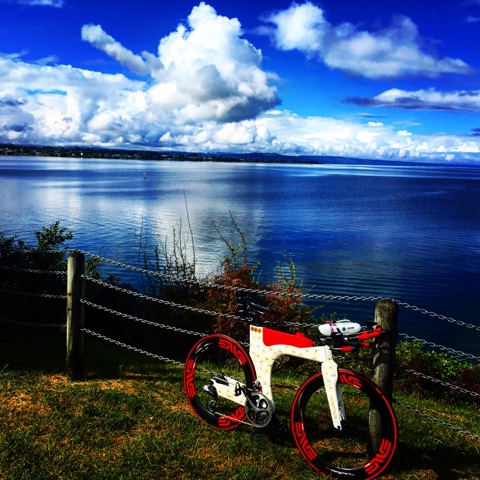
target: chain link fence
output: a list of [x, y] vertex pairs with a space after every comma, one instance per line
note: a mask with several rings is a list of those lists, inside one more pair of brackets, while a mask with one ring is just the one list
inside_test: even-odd
[[[82, 250], [75, 251], [101, 262], [107, 263], [153, 277], [160, 277], [167, 281], [194, 286], [201, 289], [213, 288], [251, 294], [264, 295], [266, 291], [254, 289], [217, 284], [211, 281], [163, 274], [159, 272], [141, 268], [113, 260]], [[83, 275], [85, 281], [126, 295], [172, 308], [215, 317], [221, 317], [236, 321], [244, 321], [242, 317], [222, 312], [207, 310], [151, 296], [101, 280]], [[118, 311], [82, 298], [82, 304], [106, 313], [147, 326], [163, 329], [181, 334], [203, 337], [205, 333], [177, 327], [163, 323], [156, 322], [133, 315]], [[309, 293], [300, 294], [276, 291], [269, 294], [287, 297], [300, 297], [305, 299], [326, 301], [330, 300], [346, 302], [369, 302], [374, 303], [380, 301], [383, 297], [373, 296], [341, 295], [325, 295]], [[129, 345], [87, 328], [82, 328], [82, 332], [122, 348], [168, 363], [179, 366], [184, 366], [182, 362]], [[398, 334], [407, 341], [417, 341], [421, 344], [471, 362], [480, 362], [479, 356], [460, 351], [403, 333]], [[399, 306], [427, 316], [475, 331], [480, 332], [480, 326], [471, 324], [438, 314], [398, 300], [392, 299]], [[473, 398], [480, 398], [480, 394], [449, 383], [409, 368], [399, 367], [403, 372], [452, 390], [460, 392]], [[395, 402], [400, 406], [422, 417], [458, 432], [479, 441], [480, 435], [455, 426], [402, 402]], [[33, 269], [17, 268], [13, 266], [0, 266], [0, 270], [7, 270], [23, 274], [66, 276], [66, 271], [46, 271]], [[39, 327], [65, 329], [67, 324], [21, 321], [15, 321], [0, 317], [0, 321], [13, 323], [27, 327]], [[0, 289], [0, 292], [19, 295], [34, 296], [41, 298], [66, 299], [66, 295], [62, 295], [39, 292], [23, 292], [18, 290]], [[298, 328], [318, 328], [315, 324], [310, 323], [287, 322], [283, 324], [294, 326]]]

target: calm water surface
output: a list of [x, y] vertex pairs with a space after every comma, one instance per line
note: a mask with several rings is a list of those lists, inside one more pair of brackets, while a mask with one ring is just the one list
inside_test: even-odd
[[[273, 265], [287, 254], [293, 257], [305, 286], [313, 288], [311, 293], [340, 295], [387, 296], [466, 322], [480, 325], [478, 310], [480, 259], [480, 167], [333, 165], [283, 165], [174, 162], [18, 157], [0, 157], [0, 230], [34, 244], [34, 231], [57, 220], [74, 232], [72, 246], [138, 266], [143, 244], [148, 251], [172, 238], [173, 229], [187, 231], [186, 202], [194, 235], [199, 274], [215, 273], [226, 247], [212, 226], [212, 220], [227, 238], [240, 241], [230, 218], [230, 211], [247, 238], [251, 262], [260, 258], [264, 279], [271, 277]], [[400, 313], [401, 331], [478, 354], [480, 334], [401, 308]], [[367, 302], [324, 302], [324, 311], [363, 320], [372, 318], [374, 304]], [[125, 270], [117, 271], [125, 280]]]

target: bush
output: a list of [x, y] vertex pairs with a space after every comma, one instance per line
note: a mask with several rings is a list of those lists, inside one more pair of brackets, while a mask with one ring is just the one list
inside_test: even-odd
[[417, 341], [399, 342], [396, 353], [399, 366], [397, 378], [398, 382], [397, 387], [410, 393], [415, 392], [422, 396], [441, 396], [445, 397], [456, 396], [465, 396], [459, 390], [446, 388], [440, 384], [426, 378], [421, 375], [413, 375], [404, 369], [413, 370], [420, 373], [476, 393], [480, 393], [480, 365], [474, 366], [457, 358], [449, 353], [433, 351], [425, 351], [423, 342]]
[[[66, 295], [66, 276], [56, 272], [65, 272], [66, 268], [68, 248], [65, 243], [73, 238], [72, 232], [63, 226], [57, 221], [48, 226], [34, 232], [37, 242], [36, 246], [29, 245], [15, 236], [7, 238], [4, 233], [0, 232], [0, 267], [5, 267], [0, 269], [0, 298], [3, 316], [12, 319], [56, 323], [65, 321], [65, 304], [61, 299], [36, 297], [35, 294], [60, 295]], [[89, 260], [86, 265], [86, 269], [89, 275], [100, 277], [100, 263], [96, 260]], [[28, 302], [19, 301], [19, 294], [30, 294]]]

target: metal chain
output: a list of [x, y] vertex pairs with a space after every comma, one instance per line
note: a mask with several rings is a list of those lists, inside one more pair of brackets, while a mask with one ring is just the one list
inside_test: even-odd
[[426, 418], [434, 422], [453, 430], [463, 434], [467, 436], [470, 436], [477, 440], [480, 440], [480, 436], [478, 435], [453, 425], [428, 414], [400, 401], [396, 400], [395, 403], [417, 414], [422, 417]]
[[[262, 295], [266, 293], [283, 297], [298, 297], [317, 300], [354, 301], [362, 301], [377, 302], [384, 298], [376, 296], [330, 295], [305, 294], [282, 292], [268, 292], [264, 290], [224, 285], [206, 281], [200, 281], [193, 277], [178, 277], [148, 270], [112, 260], [81, 250], [75, 249], [74, 250], [99, 260], [142, 273], [162, 278], [174, 282], [178, 282], [205, 287]], [[151, 297], [89, 277], [83, 276], [88, 280], [115, 290], [166, 305], [170, 307], [179, 308], [199, 313], [223, 317], [238, 320], [245, 320], [240, 316], [210, 311]], [[123, 348], [169, 363], [183, 367], [184, 363], [128, 345], [83, 327], [82, 331], [93, 336]], [[149, 325], [198, 336], [204, 336], [204, 334], [154, 322], [129, 315], [83, 300], [82, 303], [128, 319]], [[480, 332], [480, 327], [423, 309], [407, 303], [392, 299], [398, 305], [416, 312]], [[401, 402], [397, 401], [399, 405], [421, 416], [465, 435], [470, 436], [479, 441], [480, 436], [452, 425]], [[478, 393], [451, 384], [414, 370], [404, 368], [404, 371], [448, 388], [476, 397], [480, 397]], [[452, 354], [473, 360], [480, 360], [480, 357], [455, 350], [405, 334], [399, 334], [408, 340], [417, 340], [426, 345], [445, 351]], [[65, 271], [46, 271], [5, 266], [0, 266], [0, 269], [27, 273], [61, 275], [66, 275]], [[0, 321], [27, 326], [33, 326], [65, 329], [66, 324], [53, 324], [17, 321], [0, 318]], [[67, 295], [60, 295], [29, 293], [3, 289], [4, 292], [23, 294], [36, 297], [65, 299]], [[285, 325], [316, 327], [315, 323], [285, 322]]]
[[[245, 321], [245, 318], [237, 315], [230, 314], [207, 310], [189, 306], [153, 297], [114, 285], [108, 283], [94, 278], [83, 275], [83, 278], [94, 283], [134, 296], [166, 305], [175, 308], [179, 308], [205, 314], [222, 317], [235, 320]], [[266, 291], [239, 287], [221, 285], [220, 287], [230, 290], [240, 291], [248, 293], [258, 293], [264, 294]], [[282, 325], [309, 328], [318, 328], [317, 324], [302, 322], [283, 322]], [[378, 297], [364, 297], [365, 300], [370, 300]], [[360, 297], [340, 297], [345, 299], [352, 298], [362, 298]], [[297, 294], [284, 294], [287, 295], [292, 295], [297, 296]], [[334, 297], [326, 295], [322, 297]], [[317, 297], [321, 297], [319, 294]]]
[[301, 296], [308, 299], [329, 300], [333, 300], [356, 301], [362, 301], [375, 302], [383, 299], [385, 297], [371, 296], [367, 296], [345, 295], [313, 294], [301, 294]]
[[89, 334], [98, 338], [109, 342], [117, 346], [139, 353], [143, 354], [156, 359], [162, 361], [184, 367], [185, 364], [181, 362], [172, 359], [156, 354], [146, 351], [136, 347], [131, 346], [117, 340], [112, 339], [101, 334], [82, 327], [81, 331], [85, 333]]
[[[154, 276], [164, 278], [170, 281], [179, 282], [206, 287], [218, 288], [226, 290], [237, 291], [254, 294], [265, 294], [265, 290], [239, 287], [217, 284], [205, 281], [200, 281], [196, 278], [178, 277], [137, 267], [103, 257], [83, 250], [66, 248], [66, 251], [73, 250], [101, 261], [132, 270]], [[282, 292], [269, 292], [269, 294], [286, 297], [293, 297], [297, 296], [307, 299], [326, 300], [349, 301], [378, 301], [383, 298], [377, 296], [331, 295], [305, 294]], [[454, 319], [407, 303], [392, 299], [396, 303], [400, 306], [420, 313], [464, 327], [478, 331], [480, 331], [480, 326], [478, 326]], [[28, 271], [34, 273], [47, 273], [65, 275], [65, 272], [51, 272], [25, 269], [24, 271]], [[0, 267], [1, 268], [13, 268], [11, 267]]]
[[436, 344], [420, 338], [403, 333], [399, 333], [398, 335], [404, 338], [408, 341], [416, 341], [420, 342], [425, 345], [444, 351], [450, 354], [458, 357], [467, 359], [480, 361], [480, 357], [467, 353], [450, 348], [446, 347], [442, 345]]
[[253, 294], [258, 294], [262, 295], [266, 293], [283, 297], [302, 297], [311, 299], [332, 300], [348, 300], [377, 301], [383, 298], [381, 297], [344, 296], [328, 295], [303, 294], [292, 292], [268, 292], [262, 289], [258, 289], [218, 284], [207, 281], [202, 281], [195, 278], [183, 277], [179, 277], [137, 267], [103, 257], [83, 250], [75, 249], [78, 252], [96, 259], [102, 261], [118, 266], [153, 276], [160, 277], [170, 281], [197, 285], [201, 287], [208, 287]]
[[20, 325], [25, 326], [44, 327], [51, 328], [60, 328], [58, 329], [63, 330], [66, 328], [66, 324], [51, 324], [45, 323], [29, 322], [12, 320], [10, 319], [0, 318], [1, 323], [2, 322]]
[[24, 292], [16, 290], [6, 289], [0, 289], [1, 292], [10, 293], [29, 296], [33, 297], [50, 298], [66, 299], [66, 295], [47, 294], [28, 292]]
[[21, 268], [10, 266], [1, 266], [0, 264], [0, 269], [13, 271], [25, 273], [48, 274], [65, 276], [68, 273], [65, 271], [55, 271], [43, 270], [31, 269]]
[[199, 313], [217, 316], [223, 316], [221, 317], [237, 320], [244, 320], [242, 317], [235, 315], [225, 313], [221, 313], [190, 306], [152, 297], [127, 289], [104, 282], [100, 280], [85, 276], [84, 277], [85, 279], [103, 286], [111, 289], [125, 293], [130, 295], [162, 304], [170, 307], [182, 309]]
[[[179, 366], [184, 367], [184, 363], [159, 355], [131, 346], [119, 341], [115, 340], [93, 331], [84, 328], [82, 331], [93, 336], [123, 348], [146, 355], [152, 358]], [[443, 426], [468, 436], [470, 436], [477, 440], [480, 440], [480, 436], [473, 433], [452, 425], [433, 416], [425, 413], [400, 401], [396, 401], [397, 404], [421, 416], [437, 423]], [[250, 423], [244, 422], [240, 422], [248, 425]]]
[[113, 260], [79, 249], [72, 249], [72, 251], [78, 252], [95, 259], [128, 269], [154, 276], [177, 282], [179, 281], [187, 283], [198, 284], [202, 283], [195, 279], [190, 279], [187, 277], [181, 278], [170, 275], [164, 274], [160, 272], [155, 272], [150, 270], [137, 267]]
[[411, 373], [411, 374], [441, 385], [451, 389], [456, 390], [474, 397], [480, 397], [480, 393], [477, 393], [466, 389], [435, 378], [415, 370], [406, 368], [400, 365], [401, 369], [406, 372]]
[[417, 312], [442, 320], [464, 327], [475, 330], [480, 332], [480, 326], [478, 326], [461, 321], [432, 312], [425, 309], [414, 306], [407, 303], [394, 300], [398, 305]]
[[[233, 291], [262, 295], [266, 293], [265, 290], [248, 288], [226, 285], [222, 285], [206, 281], [201, 281], [195, 278], [182, 277], [178, 277], [148, 270], [105, 258], [83, 250], [75, 249], [80, 253], [102, 261], [139, 272], [158, 277], [164, 278], [170, 281], [183, 283], [205, 287], [216, 288]], [[301, 297], [306, 299], [346, 301], [359, 301], [376, 302], [384, 298], [377, 296], [336, 295], [307, 294], [282, 292], [268, 292], [269, 294], [284, 297]], [[480, 326], [478, 326], [461, 321], [415, 306], [409, 304], [395, 299], [391, 299], [400, 306], [420, 313], [464, 327], [478, 331], [480, 331]]]
[[111, 313], [124, 318], [148, 325], [161, 328], [172, 331], [201, 337], [205, 336], [205, 333], [197, 332], [184, 329], [168, 325], [155, 322], [137, 317], [108, 308], [85, 300], [81, 300], [81, 303], [106, 312]]

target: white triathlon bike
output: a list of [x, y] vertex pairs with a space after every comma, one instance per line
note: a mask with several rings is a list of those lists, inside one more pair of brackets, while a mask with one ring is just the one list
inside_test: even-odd
[[275, 311], [254, 298], [239, 296], [242, 314], [251, 320], [249, 352], [235, 339], [221, 334], [211, 334], [200, 339], [193, 347], [187, 357], [184, 370], [184, 388], [188, 402], [197, 416], [214, 428], [231, 430], [245, 423], [259, 428], [267, 426], [275, 418], [275, 403], [272, 390], [271, 374], [274, 361], [284, 355], [321, 363], [321, 370], [308, 378], [296, 392], [290, 411], [290, 429], [297, 447], [306, 461], [321, 474], [331, 478], [373, 479], [386, 472], [392, 460], [398, 443], [398, 428], [394, 411], [389, 400], [378, 386], [364, 375], [339, 367], [333, 358], [333, 350], [352, 351], [372, 345], [367, 341], [382, 334], [382, 328], [373, 324], [365, 328], [349, 321], [332, 322], [318, 327], [322, 336], [318, 343], [301, 333], [286, 333], [264, 326], [260, 320], [261, 314]]

